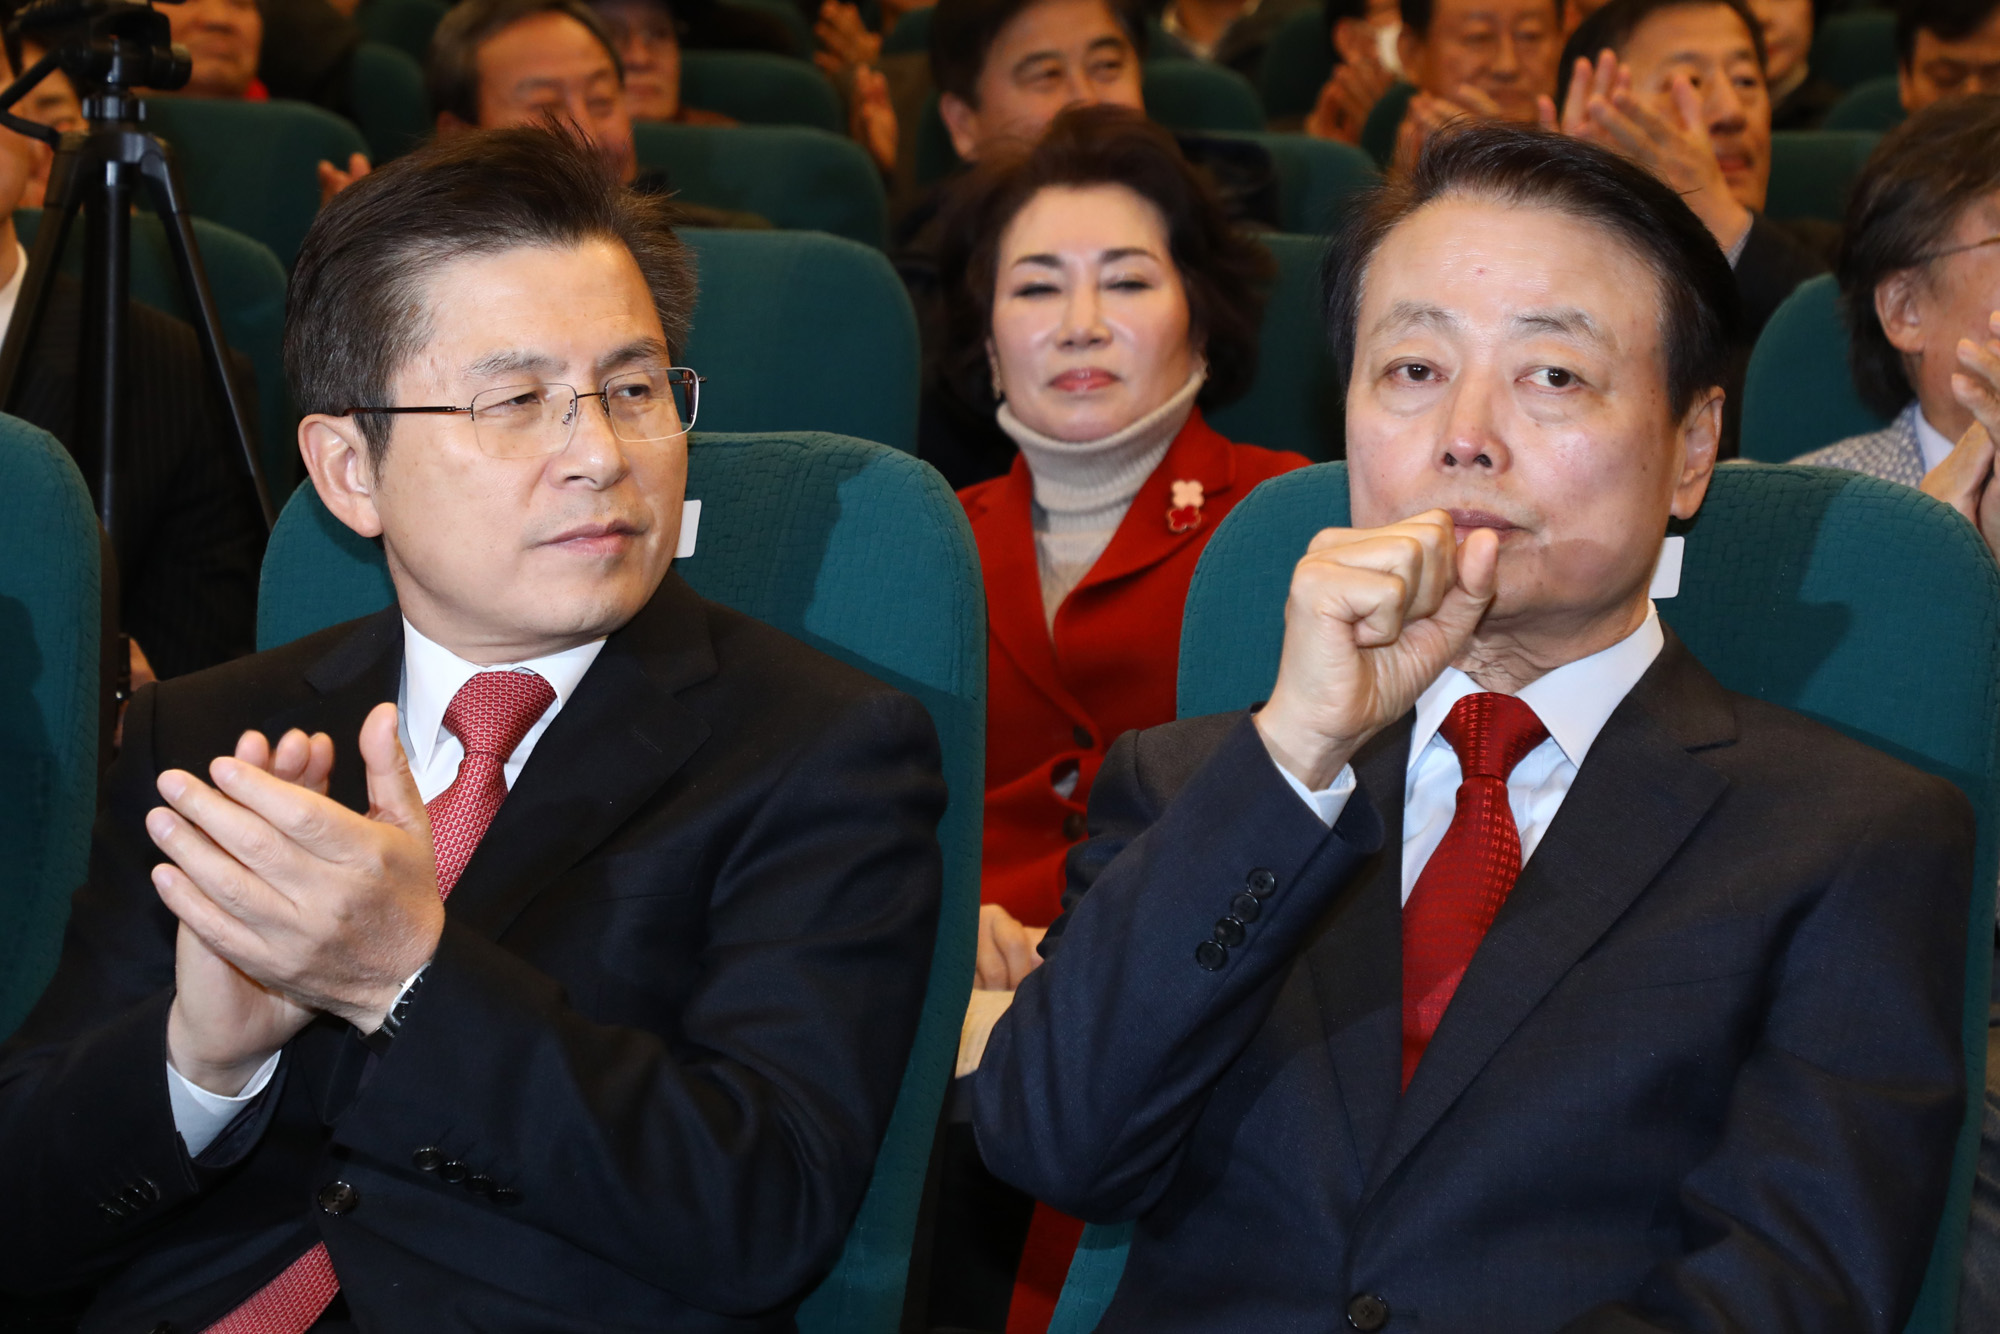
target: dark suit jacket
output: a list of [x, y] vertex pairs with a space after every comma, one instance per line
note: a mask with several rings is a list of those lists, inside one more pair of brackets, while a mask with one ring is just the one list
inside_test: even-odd
[[[1330, 832], [1289, 789], [1244, 714], [1190, 720], [1122, 738], [1096, 781], [1090, 842], [1072, 860], [1074, 904], [988, 1044], [974, 1090], [980, 1148], [995, 1173], [1060, 1208], [1094, 1220], [1138, 1219], [1128, 1266], [1102, 1330], [1330, 1331], [1350, 1309], [1363, 1329], [1450, 1331], [1899, 1331], [1919, 1285], [1939, 1215], [1963, 1104], [1960, 1023], [1973, 820], [1957, 790], [1784, 710], [1725, 692], [1674, 639], [1608, 722], [1461, 983], [1406, 1093], [1399, 1097], [1401, 820], [1409, 719], [1375, 739], [1356, 759], [1360, 788]], [[1262, 869], [1275, 887], [1218, 971], [1197, 967], [1194, 950]]]
[[[227, 420], [210, 387], [191, 326], [135, 301], [128, 326], [127, 445], [119, 457], [123, 493], [118, 520], [118, 572], [122, 629], [140, 643], [162, 679], [211, 666], [253, 651], [256, 593], [266, 535], [245, 465], [222, 423]], [[81, 286], [59, 275], [18, 384], [14, 413], [53, 434], [69, 448], [95, 498], [100, 468], [96, 444], [76, 439], [77, 368], [81, 333]], [[254, 383], [247, 364], [238, 359], [238, 383], [248, 388]]]
[[1815, 226], [1794, 221], [1781, 224], [1757, 212], [1734, 269], [1747, 340], [1753, 342], [1778, 306], [1802, 283], [1828, 270], [1826, 230], [1838, 231], [1829, 224]]
[[[141, 826], [157, 772], [227, 752], [241, 727], [327, 729], [341, 749], [332, 793], [355, 810], [367, 804], [352, 740], [369, 707], [397, 694], [403, 634], [393, 610], [137, 695], [55, 981], [0, 1061], [0, 1290], [101, 1284], [84, 1331], [197, 1330], [230, 1309], [317, 1240], [325, 1241], [357, 1324], [372, 1331], [788, 1330], [795, 1304], [836, 1258], [866, 1187], [903, 1073], [927, 982], [942, 870], [934, 829], [946, 800], [934, 730], [921, 705], [761, 624], [697, 597], [671, 572], [647, 609], [614, 636], [542, 738], [451, 895], [439, 949], [392, 1050], [372, 1059], [346, 1024], [322, 1016], [289, 1045], [272, 1090], [193, 1162], [173, 1129], [163, 1060], [176, 928], [146, 880], [156, 856]], [[314, 1203], [337, 1180], [358, 1190], [358, 1206], [334, 1215]]]

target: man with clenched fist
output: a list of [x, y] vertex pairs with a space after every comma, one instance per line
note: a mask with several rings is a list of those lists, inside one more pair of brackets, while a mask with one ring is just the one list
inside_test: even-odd
[[1923, 1279], [1963, 1110], [1960, 1014], [1973, 817], [1956, 789], [1781, 709], [1725, 691], [1659, 621], [1648, 592], [1668, 520], [1697, 511], [1714, 467], [1737, 310], [1728, 264], [1695, 215], [1664, 184], [1608, 151], [1532, 130], [1485, 125], [1445, 136], [1350, 219], [1328, 274], [1327, 331], [1344, 374], [1353, 527], [1319, 533], [1293, 572], [1278, 680], [1263, 707], [1129, 734], [1106, 756], [1065, 907], [975, 1076], [975, 1120], [984, 1161], [1001, 1177], [1086, 1220], [1136, 1222], [1127, 1265], [1102, 1331], [1899, 1330]]

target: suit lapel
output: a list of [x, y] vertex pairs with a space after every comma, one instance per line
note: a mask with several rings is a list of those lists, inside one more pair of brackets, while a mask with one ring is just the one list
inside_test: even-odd
[[356, 622], [352, 630], [305, 672], [306, 680], [318, 696], [267, 718], [262, 726], [273, 745], [288, 728], [327, 733], [334, 742], [336, 759], [329, 783], [329, 797], [350, 809], [365, 813], [369, 808], [365, 768], [358, 753], [358, 733], [369, 712], [379, 704], [398, 701], [403, 653], [402, 623], [398, 607], [392, 606]]
[[1235, 483], [1235, 458], [1227, 441], [1206, 424], [1198, 409], [1193, 412], [1160, 461], [1134, 496], [1109, 544], [1079, 584], [1072, 596], [1150, 568], [1190, 543], [1201, 542], [1217, 521], [1218, 508], [1204, 511], [1198, 526], [1175, 533], [1166, 517], [1171, 506], [1173, 481], [1198, 481], [1202, 486], [1205, 503], [1230, 491]]
[[1726, 779], [1688, 752], [1734, 739], [1734, 713], [1723, 690], [1670, 633], [1660, 657], [1607, 721], [1553, 822], [1481, 944], [1395, 1112], [1389, 1136], [1369, 1175], [1368, 1194], [1376, 1193], [1465, 1090], [1513, 1031], [1654, 880], [1725, 790]]
[[447, 905], [453, 919], [491, 938], [499, 936], [538, 892], [612, 834], [690, 758], [710, 733], [706, 722], [674, 693], [716, 673], [717, 663], [702, 600], [671, 570], [651, 601], [630, 624], [611, 636], [572, 696], [543, 735], [463, 871]]
[[1396, 1110], [1400, 1072], [1400, 936], [1403, 803], [1412, 717], [1407, 716], [1372, 740], [1354, 759], [1360, 789], [1376, 807], [1385, 831], [1381, 849], [1317, 929], [1317, 937], [1305, 956], [1319, 1002], [1338, 1090], [1348, 1114], [1351, 1140], [1357, 1152], [1356, 1179], [1362, 1178], [1387, 1135]]
[[992, 492], [985, 509], [971, 519], [982, 566], [992, 638], [1022, 672], [1057, 708], [1084, 720], [1090, 716], [1061, 680], [1044, 611], [1032, 516], [1032, 481], [1025, 458], [1017, 456], [1010, 472]]

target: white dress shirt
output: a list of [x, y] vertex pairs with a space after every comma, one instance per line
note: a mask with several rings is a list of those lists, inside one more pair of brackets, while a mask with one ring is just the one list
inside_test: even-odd
[[11, 322], [23, 285], [28, 263], [27, 253], [17, 240], [15, 244], [16, 263], [12, 276], [4, 285], [0, 285], [0, 334], [4, 332]]
[[[455, 693], [476, 674], [488, 671], [523, 671], [541, 675], [556, 692], [555, 700], [524, 737], [503, 765], [503, 780], [510, 790], [539, 739], [576, 689], [603, 646], [602, 638], [569, 650], [519, 663], [484, 665], [468, 662], [420, 633], [404, 619], [405, 655], [399, 690], [399, 736], [422, 799], [428, 804], [454, 781], [465, 752], [460, 740], [443, 727], [443, 717]], [[190, 1156], [198, 1156], [269, 1083], [283, 1053], [273, 1053], [238, 1094], [230, 1098], [199, 1088], [168, 1064], [169, 1093], [175, 1125]]]
[[1917, 440], [1922, 457], [1924, 472], [1927, 474], [1941, 464], [1954, 447], [1954, 442], [1946, 437], [1930, 423], [1919, 408], [1914, 415], [1914, 426]]
[[[1552, 822], [1590, 748], [1610, 716], [1657, 657], [1665, 642], [1656, 609], [1650, 605], [1644, 623], [1623, 640], [1597, 653], [1551, 671], [1522, 689], [1517, 696], [1531, 707], [1551, 734], [1515, 766], [1508, 781], [1509, 803], [1519, 832], [1524, 867]], [[1484, 689], [1457, 668], [1448, 668], [1417, 700], [1404, 795], [1401, 897], [1406, 904], [1420, 874], [1451, 824], [1462, 774], [1456, 752], [1437, 730], [1460, 698]], [[1280, 765], [1279, 772], [1329, 827], [1337, 820], [1358, 782], [1349, 765], [1328, 788], [1314, 792]]]

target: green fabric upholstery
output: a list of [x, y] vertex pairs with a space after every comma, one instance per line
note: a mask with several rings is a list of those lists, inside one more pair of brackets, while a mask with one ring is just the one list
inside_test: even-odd
[[[914, 695], [928, 707], [940, 733], [951, 799], [940, 832], [946, 870], [938, 946], [918, 1037], [874, 1177], [841, 1259], [799, 1313], [802, 1334], [877, 1334], [897, 1328], [930, 1149], [970, 987], [978, 898], [986, 679], [984, 602], [976, 553], [961, 506], [937, 473], [912, 457], [866, 442], [816, 432], [734, 436], [697, 433], [690, 451], [688, 495], [704, 502], [697, 554], [675, 565], [697, 591], [784, 630]], [[391, 593], [378, 549], [334, 521], [309, 487], [302, 487], [285, 508], [266, 555], [260, 600], [259, 645], [266, 648], [388, 604]]]
[[1876, 132], [1845, 130], [1821, 130], [1813, 131], [1782, 131], [1772, 134], [1771, 165], [1766, 212], [1776, 219], [1812, 218], [1838, 223], [1844, 219], [1848, 194], [1857, 175], [1882, 136]]
[[[250, 361], [255, 378], [259, 456], [274, 498], [288, 494], [297, 477], [296, 419], [284, 381], [281, 344], [287, 278], [284, 268], [267, 247], [229, 228], [198, 218], [194, 222], [196, 242], [218, 309], [225, 341]], [[182, 300], [175, 267], [160, 219], [143, 213], [133, 218], [131, 297], [187, 321], [192, 311]], [[22, 245], [31, 247], [43, 216], [40, 209], [20, 209], [13, 216]], [[80, 231], [73, 230], [63, 252], [62, 268], [73, 275], [80, 275], [83, 248]]]
[[432, 35], [447, 11], [447, 7], [436, 0], [363, 0], [353, 16], [365, 39], [397, 48], [421, 64], [426, 59]]
[[1264, 130], [1265, 116], [1253, 84], [1235, 71], [1203, 61], [1184, 59], [1153, 59], [1143, 64], [1143, 98], [1150, 118], [1176, 131], [1254, 132]]
[[68, 453], [52, 436], [16, 418], [0, 415], [0, 757], [0, 945], [0, 1037], [12, 1033], [54, 972], [72, 893], [85, 875], [97, 780], [100, 660], [100, 531], [87, 488]]
[[724, 7], [751, 11], [757, 14], [775, 18], [785, 26], [792, 43], [791, 56], [803, 61], [809, 61], [817, 48], [817, 42], [812, 26], [800, 6], [787, 0], [718, 0]]
[[905, 12], [883, 40], [882, 55], [906, 54], [927, 52], [929, 47], [929, 35], [934, 6], [927, 6]]
[[1303, 118], [1312, 111], [1321, 89], [1335, 68], [1335, 56], [1324, 9], [1310, 6], [1290, 16], [1273, 31], [1259, 72], [1258, 87], [1264, 110], [1271, 119]]
[[148, 98], [144, 104], [151, 129], [171, 145], [191, 212], [263, 242], [288, 270], [320, 205], [317, 165], [322, 159], [344, 164], [353, 152], [368, 152], [368, 144], [354, 125], [326, 110], [301, 102], [279, 100], [263, 103], [188, 97]]
[[747, 124], [804, 126], [838, 134], [845, 132], [845, 115], [837, 92], [815, 66], [800, 60], [764, 52], [740, 51], [688, 50], [682, 53], [682, 96], [687, 105], [723, 113]]
[[886, 241], [888, 205], [880, 173], [865, 151], [851, 140], [832, 133], [796, 126], [745, 126], [725, 127], [637, 122], [633, 127], [640, 164], [666, 170], [679, 198], [692, 203], [759, 214], [781, 228], [821, 230], [881, 249]]
[[1381, 174], [1367, 154], [1353, 146], [1296, 133], [1258, 132], [1221, 134], [1215, 137], [1247, 139], [1262, 145], [1271, 156], [1278, 180], [1280, 226], [1287, 233], [1318, 235], [1328, 232], [1348, 199], [1380, 183]]
[[1210, 423], [1226, 437], [1239, 442], [1299, 452], [1315, 460], [1339, 458], [1343, 449], [1343, 410], [1327, 349], [1319, 300], [1319, 268], [1326, 244], [1321, 237], [1265, 233], [1258, 237], [1278, 262], [1278, 275], [1266, 305], [1260, 333], [1257, 375], [1246, 396], [1209, 414]]
[[397, 46], [366, 40], [357, 47], [349, 71], [350, 104], [355, 110], [358, 126], [368, 144], [372, 161], [378, 164], [407, 153], [431, 137], [435, 123], [420, 62]]
[[1374, 107], [1364, 123], [1359, 145], [1378, 166], [1386, 168], [1394, 154], [1397, 134], [1410, 102], [1416, 92], [1415, 85], [1399, 81], [1391, 86]]
[[1901, 102], [1898, 79], [1893, 74], [1866, 81], [1855, 86], [1831, 108], [1824, 123], [1824, 128], [1831, 130], [1865, 130], [1885, 132], [1894, 128], [1906, 118]]
[[1880, 429], [1888, 423], [1862, 403], [1851, 377], [1848, 360], [1848, 340], [1838, 301], [1838, 289], [1832, 275], [1821, 275], [1801, 285], [1780, 305], [1757, 340], [1746, 372], [1741, 430], [1741, 454], [1747, 459], [1778, 464], [1850, 436]]
[[1808, 56], [1808, 65], [1814, 74], [1842, 88], [1851, 89], [1867, 81], [1896, 74], [1895, 16], [1890, 10], [1870, 8], [1834, 15], [1823, 20], [1815, 33]]
[[[699, 410], [699, 427], [727, 432], [816, 429], [876, 441], [913, 454], [915, 448], [920, 356], [916, 319], [905, 287], [881, 252], [852, 241], [811, 232], [686, 229], [681, 233], [697, 253], [700, 294], [685, 362], [705, 375]], [[857, 353], [844, 353], [828, 339], [832, 329]]]
[[[1661, 615], [1726, 687], [1797, 710], [1959, 785], [1982, 815], [1968, 946], [1965, 1017], [1968, 1109], [1946, 1211], [1910, 1332], [1944, 1334], [1951, 1331], [1983, 1100], [1994, 904], [1988, 892], [2000, 867], [1994, 812], [2000, 789], [2000, 573], [1969, 524], [1912, 488], [1833, 470], [1736, 464], [1719, 469], [1701, 513], [1688, 525], [1681, 596], [1660, 602]], [[1315, 531], [1349, 523], [1346, 465], [1334, 464], [1273, 478], [1231, 512], [1205, 550], [1185, 608], [1178, 709], [1184, 717], [1242, 707], [1268, 695], [1280, 653], [1285, 598], [1293, 565]], [[1130, 1227], [1086, 1229], [1051, 1334], [1082, 1334], [1094, 1328], [1117, 1284]]]

